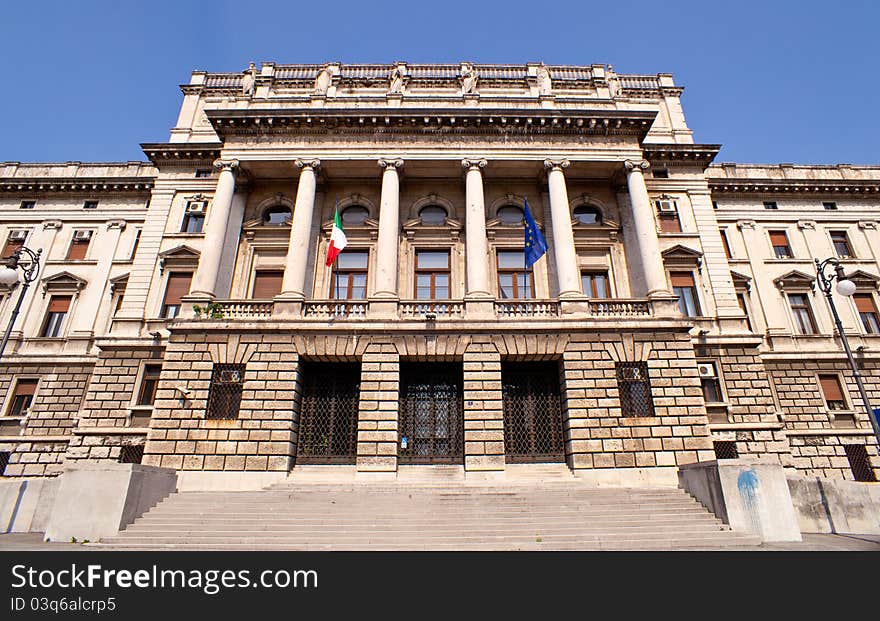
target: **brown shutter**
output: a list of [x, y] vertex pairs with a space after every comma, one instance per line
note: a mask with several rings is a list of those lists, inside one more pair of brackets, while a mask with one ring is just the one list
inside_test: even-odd
[[821, 375], [819, 378], [822, 390], [826, 401], [844, 401], [839, 381], [837, 375]]
[[71, 300], [71, 296], [52, 296], [49, 304], [48, 311], [53, 312], [66, 313], [69, 309]]
[[876, 313], [876, 307], [872, 295], [868, 293], [864, 293], [862, 294], [856, 294], [853, 296], [857, 310], [861, 313]]
[[12, 256], [16, 251], [20, 250], [23, 246], [23, 240], [13, 240], [9, 239], [6, 243], [2, 253], [2, 258], [8, 258]]
[[695, 285], [693, 275], [691, 272], [671, 272], [670, 275], [671, 283], [673, 287], [692, 287]]
[[85, 259], [89, 245], [89, 241], [87, 240], [79, 241], [81, 240], [73, 240], [69, 249], [67, 260], [81, 260]]
[[771, 231], [769, 234], [771, 242], [773, 246], [788, 246], [788, 242], [786, 233], [782, 231]]
[[182, 297], [188, 294], [190, 287], [192, 274], [187, 272], [174, 272], [169, 275], [164, 300], [164, 305], [180, 305]]
[[272, 299], [281, 292], [283, 276], [283, 271], [273, 270], [263, 270], [255, 272], [252, 299], [262, 300], [267, 299]]
[[34, 379], [19, 379], [15, 388], [14, 396], [21, 396], [25, 395], [30, 396], [34, 396], [37, 386], [38, 380]]

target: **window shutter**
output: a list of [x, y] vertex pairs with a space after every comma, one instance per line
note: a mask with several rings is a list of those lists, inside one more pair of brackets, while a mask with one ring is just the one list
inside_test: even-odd
[[671, 272], [670, 275], [671, 283], [673, 287], [691, 287], [695, 286], [693, 274], [689, 272]]
[[20, 379], [16, 384], [14, 396], [34, 396], [36, 389], [38, 380], [34, 379]]
[[788, 246], [788, 242], [786, 233], [782, 231], [771, 231], [769, 234], [773, 246]]
[[64, 313], [68, 312], [71, 300], [71, 296], [52, 296], [49, 304], [48, 311], [53, 312]]
[[180, 305], [182, 297], [186, 295], [189, 291], [192, 277], [191, 273], [176, 272], [169, 274], [164, 300], [164, 304], [169, 305]]
[[856, 294], [853, 296], [857, 310], [861, 313], [876, 313], [876, 307], [874, 303], [873, 296], [870, 294], [867, 293], [863, 294]]
[[283, 276], [283, 271], [271, 271], [264, 270], [256, 272], [254, 279], [253, 291], [252, 298], [257, 300], [272, 299], [281, 292]]
[[822, 390], [825, 397], [826, 401], [844, 401], [839, 381], [837, 375], [824, 375], [819, 377]]
[[67, 259], [70, 260], [81, 260], [85, 259], [89, 246], [89, 240], [73, 240], [70, 246]]

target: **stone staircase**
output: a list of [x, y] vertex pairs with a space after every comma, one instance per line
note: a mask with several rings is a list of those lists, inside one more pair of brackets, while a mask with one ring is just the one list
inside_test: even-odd
[[683, 490], [668, 488], [600, 488], [554, 469], [531, 466], [498, 479], [465, 479], [460, 469], [436, 469], [427, 478], [416, 469], [408, 472], [404, 469], [392, 480], [361, 480], [305, 471], [285, 481], [259, 491], [232, 491], [178, 492], [167, 498], [117, 536], [91, 545], [126, 549], [307, 550], [612, 550], [733, 549], [761, 545], [757, 537], [732, 532]]

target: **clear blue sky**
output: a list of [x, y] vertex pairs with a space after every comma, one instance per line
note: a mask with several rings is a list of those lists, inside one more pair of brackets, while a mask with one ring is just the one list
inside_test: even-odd
[[465, 60], [484, 62], [611, 63], [621, 73], [671, 72], [686, 89], [683, 98], [687, 119], [699, 142], [721, 142], [724, 146], [717, 161], [880, 164], [880, 53], [877, 46], [880, 4], [868, 1], [726, 2], [587, 0], [428, 2], [226, 1], [23, 1], [5, 2], [0, 17], [0, 54], [5, 67], [0, 110], [0, 161], [99, 161], [144, 159], [138, 143], [167, 140], [182, 98], [177, 85], [188, 81], [190, 70], [239, 71], [250, 61], [282, 62], [445, 62]]

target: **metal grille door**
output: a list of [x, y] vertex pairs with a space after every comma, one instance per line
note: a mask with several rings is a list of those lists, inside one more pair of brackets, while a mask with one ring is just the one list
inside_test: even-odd
[[358, 407], [361, 369], [358, 363], [302, 363], [302, 393], [299, 423], [299, 438], [296, 462], [300, 464], [339, 463], [355, 463], [357, 438]]
[[447, 363], [402, 363], [400, 369], [400, 401], [399, 460], [403, 464], [460, 463], [463, 459], [463, 370], [461, 364]]
[[539, 462], [561, 462], [565, 460], [559, 369], [557, 362], [526, 362], [522, 363], [505, 363], [502, 367], [502, 380], [505, 438], [505, 455], [507, 463]]

